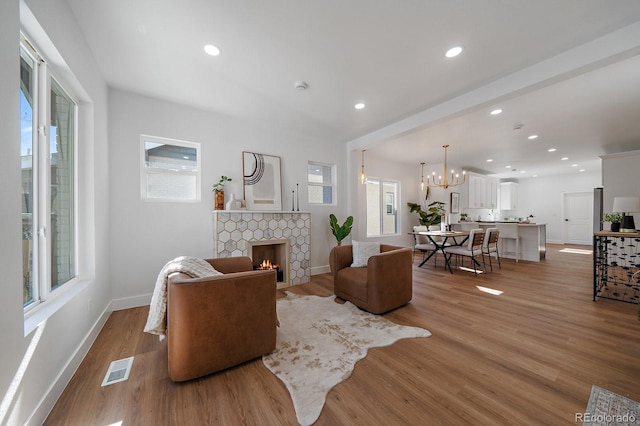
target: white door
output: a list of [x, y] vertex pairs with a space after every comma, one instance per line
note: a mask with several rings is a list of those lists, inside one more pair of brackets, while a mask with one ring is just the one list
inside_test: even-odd
[[591, 245], [593, 233], [592, 225], [593, 217], [593, 192], [582, 192], [578, 193], [564, 193], [564, 242], [570, 244], [574, 244]]

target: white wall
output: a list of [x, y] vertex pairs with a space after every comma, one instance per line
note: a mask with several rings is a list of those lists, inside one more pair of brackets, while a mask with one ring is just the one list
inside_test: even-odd
[[[613, 202], [614, 197], [619, 196], [640, 196], [640, 189], [639, 185], [640, 179], [640, 151], [631, 151], [603, 156], [603, 163], [604, 205], [604, 212], [612, 212]], [[640, 228], [640, 213], [634, 213], [634, 221], [636, 228]]]
[[525, 217], [532, 213], [535, 217], [532, 221], [546, 224], [547, 242], [554, 243], [563, 243], [563, 235], [564, 218], [562, 209], [564, 193], [593, 192], [594, 188], [602, 186], [601, 172], [597, 172], [555, 176], [521, 179], [518, 188], [518, 209], [508, 213], [516, 217]]
[[[0, 138], [3, 144], [3, 154], [0, 158], [0, 176], [2, 183], [2, 202], [0, 208], [0, 226], [2, 237], [0, 244], [2, 273], [0, 307], [0, 337], [2, 344], [0, 355], [0, 424], [41, 424], [74, 371], [101, 325], [111, 297], [109, 288], [107, 211], [108, 199], [107, 159], [106, 87], [65, 0], [27, 0], [28, 5], [39, 24], [80, 83], [81, 89], [75, 98], [79, 100], [83, 124], [79, 129], [80, 146], [78, 154], [82, 179], [79, 185], [78, 215], [80, 220], [79, 237], [83, 248], [79, 263], [85, 282], [69, 301], [31, 333], [24, 337], [24, 317], [22, 309], [22, 290], [20, 215], [19, 122], [19, 56], [18, 51], [20, 20], [18, 0], [3, 0], [0, 4], [0, 97], [0, 113], [6, 124], [0, 127]], [[43, 35], [32, 34], [39, 41]]]
[[19, 139], [20, 135], [18, 123], [19, 113], [18, 86], [19, 88], [19, 60], [17, 47], [19, 42], [19, 15], [18, 0], [0, 1], [0, 55], [4, 58], [0, 62], [0, 106], [0, 115], [7, 124], [13, 118], [14, 125], [0, 125], [0, 138], [3, 154], [0, 158], [0, 180], [2, 184], [2, 201], [0, 205], [0, 227], [2, 238], [0, 238], [0, 266], [3, 272], [0, 282], [0, 290], [3, 294], [0, 298], [0, 337], [2, 341], [0, 356], [0, 395], [0, 416], [5, 416], [9, 408], [6, 402], [8, 389], [24, 355], [29, 339], [23, 338], [22, 313], [22, 271], [15, 265], [21, 265], [21, 237], [20, 200], [21, 188], [20, 162], [16, 160], [20, 157]]
[[[213, 197], [211, 187], [223, 174], [233, 179], [225, 188], [227, 199], [232, 192], [240, 199], [242, 195], [242, 151], [250, 151], [273, 155], [281, 157], [283, 210], [291, 210], [291, 190], [299, 183], [300, 210], [311, 211], [311, 265], [315, 272], [324, 272], [332, 239], [328, 226], [328, 215], [332, 212], [339, 216], [343, 216], [345, 194], [339, 191], [339, 205], [331, 207], [308, 207], [306, 186], [307, 164], [308, 160], [338, 164], [338, 180], [344, 179], [344, 145], [338, 142], [319, 140], [312, 135], [295, 134], [277, 124], [268, 129], [227, 116], [188, 107], [170, 102], [117, 90], [109, 90], [110, 173], [111, 187], [110, 224], [112, 244], [111, 263], [115, 308], [148, 304], [158, 272], [167, 261], [182, 255], [213, 257], [212, 221]], [[140, 196], [140, 134], [145, 134], [200, 143], [202, 151], [202, 202], [196, 203], [144, 202]]]

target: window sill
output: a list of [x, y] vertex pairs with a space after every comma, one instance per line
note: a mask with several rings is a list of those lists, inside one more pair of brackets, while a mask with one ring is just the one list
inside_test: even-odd
[[67, 290], [53, 298], [42, 303], [25, 314], [24, 325], [24, 335], [25, 337], [35, 330], [39, 325], [45, 321], [71, 300], [74, 298], [90, 284], [91, 280], [83, 280], [71, 285]]

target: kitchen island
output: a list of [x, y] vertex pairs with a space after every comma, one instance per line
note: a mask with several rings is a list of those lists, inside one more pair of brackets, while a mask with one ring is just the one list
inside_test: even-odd
[[[532, 223], [521, 223], [505, 221], [495, 222], [485, 221], [479, 222], [464, 222], [456, 223], [451, 225], [451, 230], [468, 230], [476, 228], [480, 228], [484, 229], [494, 227], [496, 223], [516, 223], [519, 237], [520, 237], [520, 260], [524, 260], [538, 262], [545, 259], [546, 255], [546, 224]], [[508, 239], [500, 239], [499, 249], [501, 257], [515, 259], [516, 245], [516, 241]]]

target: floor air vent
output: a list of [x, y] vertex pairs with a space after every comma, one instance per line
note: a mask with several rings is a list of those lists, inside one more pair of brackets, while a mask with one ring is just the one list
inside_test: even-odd
[[130, 357], [124, 359], [113, 361], [110, 365], [102, 383], [102, 387], [127, 380], [129, 376], [130, 371], [133, 361], [134, 357]]

